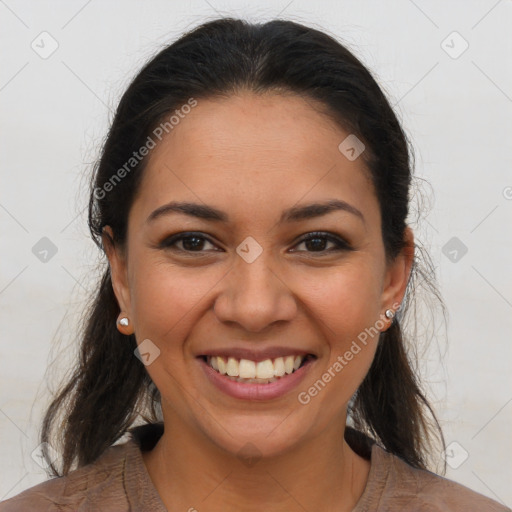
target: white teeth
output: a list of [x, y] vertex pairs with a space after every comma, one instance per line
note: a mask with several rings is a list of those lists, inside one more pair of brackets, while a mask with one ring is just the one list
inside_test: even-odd
[[256, 377], [260, 379], [264, 379], [265, 378], [269, 379], [274, 377], [274, 366], [271, 359], [266, 359], [268, 360], [261, 361], [256, 364]]
[[290, 374], [293, 372], [294, 358], [293, 356], [287, 356], [284, 360], [284, 365], [286, 374]]
[[256, 377], [256, 366], [255, 362], [250, 360], [242, 359], [239, 364], [239, 377], [247, 379], [252, 379]]
[[238, 361], [234, 358], [230, 357], [228, 359], [226, 370], [228, 376], [238, 377], [239, 375], [239, 365]]
[[209, 357], [210, 363], [210, 364], [215, 370], [215, 368], [211, 362], [214, 358], [217, 361], [218, 371], [223, 375], [227, 374], [226, 373], [226, 363], [222, 357], [211, 357], [210, 359]]
[[245, 384], [250, 383], [265, 384], [275, 382], [279, 379], [275, 378], [267, 379], [246, 379], [238, 377], [228, 377], [230, 376], [226, 377], [237, 382], [240, 382]]
[[280, 357], [274, 360], [274, 375], [280, 377], [284, 376], [285, 372], [284, 358]]
[[227, 362], [222, 356], [212, 356], [207, 359], [208, 363], [212, 368], [220, 373], [241, 381], [248, 382], [273, 382], [278, 377], [282, 377], [286, 374], [291, 374], [300, 367], [305, 357], [299, 355], [295, 356], [291, 355], [284, 357], [279, 357], [273, 360], [269, 359], [257, 362], [245, 359], [238, 360], [232, 357], [227, 358]]

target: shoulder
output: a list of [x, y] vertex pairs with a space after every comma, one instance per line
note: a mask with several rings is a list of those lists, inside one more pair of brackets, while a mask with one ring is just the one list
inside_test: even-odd
[[414, 510], [418, 512], [487, 512], [512, 512], [509, 508], [460, 484], [426, 470], [414, 468], [398, 457], [386, 451], [375, 443], [372, 448], [370, 473], [367, 486], [359, 503], [366, 501], [364, 508], [356, 508], [354, 512], [361, 510]]
[[131, 440], [123, 444], [112, 446], [106, 450], [98, 460], [93, 463], [74, 470], [64, 477], [58, 477], [48, 480], [26, 490], [14, 497], [0, 503], [0, 512], [29, 511], [70, 511], [93, 510], [97, 504], [100, 510], [119, 510], [128, 509], [124, 487], [126, 462], [137, 448]]

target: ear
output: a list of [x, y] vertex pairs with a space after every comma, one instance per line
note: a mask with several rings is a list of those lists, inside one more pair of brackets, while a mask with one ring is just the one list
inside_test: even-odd
[[402, 250], [396, 257], [394, 261], [389, 264], [387, 269], [383, 287], [381, 306], [382, 310], [390, 309], [397, 310], [404, 297], [414, 258], [414, 235], [410, 227], [407, 226], [404, 232], [404, 236], [405, 246]]
[[113, 232], [110, 226], [106, 226], [103, 230], [102, 237], [103, 246], [109, 262], [111, 274], [111, 279], [114, 292], [121, 310], [131, 316], [131, 308], [130, 293], [128, 283], [126, 259], [124, 252], [115, 244]]

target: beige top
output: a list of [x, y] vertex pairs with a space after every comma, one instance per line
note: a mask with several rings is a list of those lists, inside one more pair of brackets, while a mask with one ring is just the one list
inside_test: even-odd
[[[28, 489], [14, 497], [0, 503], [0, 512], [28, 511], [49, 512], [83, 512], [87, 511], [118, 512], [167, 512], [149, 476], [140, 451], [152, 449], [164, 430], [153, 425], [147, 425], [133, 432], [127, 442], [109, 447], [98, 460], [93, 463], [70, 472], [66, 477], [53, 478]], [[511, 512], [508, 508], [459, 484], [427, 471], [415, 469], [374, 443], [371, 447], [371, 466], [366, 487], [353, 512], [397, 511], [431, 512], [484, 512], [488, 511]]]

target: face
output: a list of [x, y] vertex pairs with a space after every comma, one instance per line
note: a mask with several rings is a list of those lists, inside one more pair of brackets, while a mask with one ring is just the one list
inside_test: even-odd
[[[115, 293], [150, 364], [145, 367], [161, 393], [165, 423], [234, 454], [249, 441], [265, 456], [282, 453], [315, 438], [327, 428], [343, 429], [347, 404], [369, 369], [377, 346], [378, 332], [390, 326], [382, 313], [402, 300], [412, 260], [404, 251], [392, 264], [386, 264], [378, 202], [361, 157], [350, 162], [337, 147], [349, 135], [306, 100], [294, 95], [257, 95], [247, 92], [227, 99], [199, 100], [197, 106], [153, 149], [129, 217], [126, 247], [108, 249]], [[309, 354], [301, 368], [268, 384], [239, 383], [208, 366], [208, 356], [222, 355], [244, 363], [228, 365], [228, 373], [260, 371], [257, 375], [267, 375], [269, 358], [276, 373], [284, 371], [275, 358]], [[197, 204], [186, 212], [170, 205], [174, 202]], [[306, 208], [311, 205], [331, 202], [332, 208]]]

